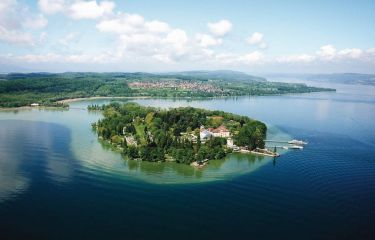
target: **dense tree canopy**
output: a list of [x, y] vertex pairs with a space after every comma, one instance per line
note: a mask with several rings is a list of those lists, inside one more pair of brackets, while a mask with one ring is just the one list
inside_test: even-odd
[[231, 133], [238, 146], [246, 146], [252, 149], [259, 147], [263, 148], [267, 129], [264, 123], [245, 117], [221, 111], [212, 111], [188, 107], [182, 108], [164, 109], [144, 107], [134, 103], [121, 104], [117, 103], [112, 103], [108, 105], [99, 106], [95, 105], [89, 106], [89, 110], [102, 110], [104, 118], [93, 124], [94, 129], [96, 130], [99, 137], [123, 148], [125, 155], [132, 159], [140, 159], [150, 161], [164, 161], [170, 159], [180, 163], [184, 163], [188, 164], [194, 161], [202, 161], [208, 159], [222, 159], [232, 150], [226, 147], [227, 139], [220, 137], [213, 137], [202, 142], [199, 134], [201, 126], [212, 127], [217, 127], [217, 125], [225, 125]]

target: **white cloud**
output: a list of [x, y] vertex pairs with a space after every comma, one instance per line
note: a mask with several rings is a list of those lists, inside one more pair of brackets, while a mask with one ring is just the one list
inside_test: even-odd
[[280, 57], [276, 58], [276, 61], [282, 63], [308, 63], [313, 61], [317, 58], [316, 57], [311, 55], [306, 54], [303, 54], [299, 55], [295, 55]]
[[217, 46], [222, 44], [222, 39], [218, 38], [214, 38], [213, 36], [206, 34], [201, 34], [197, 33], [195, 37], [197, 41], [198, 45], [204, 48], [213, 46]]
[[343, 49], [338, 51], [333, 45], [325, 45], [321, 47], [319, 51], [317, 51], [317, 57], [318, 57], [322, 60], [330, 61], [334, 60], [338, 61], [339, 60], [346, 60], [355, 59], [359, 60], [363, 58], [364, 59], [368, 58], [369, 55], [366, 56], [366, 52], [361, 49], [357, 48], [349, 48]]
[[268, 47], [267, 43], [263, 42], [261, 43], [257, 46], [261, 49], [266, 49]]
[[0, 12], [3, 12], [4, 10], [8, 10], [11, 6], [16, 4], [16, 1], [14, 0], [2, 0], [0, 3]]
[[115, 3], [110, 1], [101, 1], [99, 4], [95, 1], [77, 1], [72, 4], [69, 8], [68, 13], [71, 18], [76, 19], [96, 19], [103, 16], [111, 14], [115, 6]]
[[64, 62], [71, 63], [108, 63], [113, 62], [118, 60], [118, 58], [117, 57], [107, 53], [102, 53], [98, 54], [75, 54], [62, 57], [62, 61]]
[[[153, 25], [150, 21], [150, 23], [145, 23], [145, 21], [143, 17], [137, 14], [128, 14], [124, 13], [117, 16], [115, 18], [103, 20], [99, 22], [96, 26], [99, 31], [104, 32], [121, 34], [124, 33], [135, 33], [144, 32], [148, 30], [150, 30], [150, 26], [154, 25], [154, 29], [155, 27], [155, 22]], [[161, 25], [160, 22], [159, 25]]]
[[240, 62], [246, 64], [259, 63], [264, 57], [263, 53], [262, 53], [258, 51], [253, 51], [255, 52], [252, 52], [243, 56], [240, 56], [239, 59]]
[[[46, 15], [60, 13], [75, 20], [84, 19], [93, 19], [98, 32], [109, 35], [115, 41], [108, 44], [109, 52], [97, 53], [90, 53], [84, 47], [80, 49], [70, 49], [64, 53], [30, 54], [9, 57], [21, 62], [32, 63], [47, 63], [51, 62], [64, 63], [106, 63], [115, 62], [120, 64], [124, 62], [150, 63], [154, 64], [160, 62], [171, 64], [207, 64], [207, 66], [244, 66], [273, 63], [300, 63], [304, 64], [321, 62], [325, 64], [332, 63], [359, 61], [375, 62], [375, 49], [366, 49], [353, 48], [337, 49], [332, 45], [325, 45], [313, 53], [281, 56], [268, 58], [262, 50], [267, 48], [264, 34], [260, 32], [255, 32], [245, 39], [247, 43], [259, 49], [249, 53], [245, 50], [238, 52], [229, 51], [232, 47], [217, 47], [223, 45], [224, 36], [232, 30], [232, 23], [226, 19], [206, 24], [208, 28], [208, 33], [193, 33], [189, 37], [184, 29], [178, 28], [158, 19], [146, 19], [141, 15], [122, 12], [115, 12], [115, 1], [97, 0], [39, 0], [38, 5], [41, 12]], [[0, 0], [0, 41], [11, 43], [35, 46], [46, 41], [47, 33], [42, 30], [48, 23], [47, 19], [42, 14], [38, 15], [30, 13], [27, 7], [22, 6], [15, 0]], [[56, 41], [65, 46], [70, 46], [72, 42], [77, 40], [78, 33], [70, 32]]]
[[185, 44], [188, 40], [188, 36], [187, 38], [186, 32], [180, 29], [175, 29], [169, 33], [168, 34], [166, 37], [166, 42], [168, 43], [180, 45], [181, 44]]
[[362, 56], [363, 52], [362, 50], [357, 48], [353, 48], [351, 49], [348, 48], [346, 49], [341, 50], [337, 53], [339, 57], [350, 58], [354, 59], [358, 59]]
[[41, 11], [42, 12], [49, 15], [54, 14], [58, 12], [62, 12], [65, 8], [65, 1], [63, 0], [39, 0], [38, 3], [39, 8]]
[[71, 42], [75, 40], [78, 35], [76, 32], [71, 32], [69, 33], [59, 40], [59, 43], [65, 46], [68, 46]]
[[39, 37], [39, 41], [40, 43], [44, 43], [46, 41], [48, 34], [46, 32], [42, 32]]
[[[171, 52], [169, 53], [176, 56], [180, 56], [184, 55], [187, 51], [187, 47], [186, 45], [188, 41], [188, 38], [186, 32], [180, 29], [176, 29], [172, 31], [166, 36], [165, 41], [167, 43], [167, 47]], [[169, 47], [168, 45], [169, 43]]]
[[156, 20], [153, 20], [155, 21], [145, 22], [145, 28], [149, 30], [150, 32], [161, 33], [165, 33], [171, 30], [168, 24], [167, 23]]
[[247, 38], [247, 42], [252, 45], [254, 45], [259, 44], [263, 42], [263, 34], [258, 32], [254, 32], [251, 36]]
[[258, 32], [254, 32], [253, 34], [246, 39], [247, 43], [251, 45], [256, 45], [261, 49], [266, 49], [268, 46], [264, 40], [264, 35], [262, 33]]
[[96, 19], [112, 14], [113, 10], [115, 7], [115, 3], [112, 1], [99, 1], [93, 0], [89, 1], [81, 0], [39, 0], [38, 3], [39, 8], [42, 13], [49, 15], [55, 14], [60, 12], [65, 14], [69, 17], [76, 20], [83, 19]]
[[17, 62], [36, 63], [107, 63], [117, 61], [118, 59], [117, 57], [108, 53], [104, 52], [105, 53], [93, 54], [73, 54], [63, 55], [54, 53], [40, 54], [30, 54], [19, 56], [11, 56], [13, 60], [16, 60]]
[[204, 60], [207, 62], [214, 62], [217, 64], [225, 66], [251, 65], [260, 64], [264, 62], [264, 58], [265, 58], [263, 53], [259, 51], [256, 51], [245, 54], [241, 54], [225, 53], [212, 54], [214, 55], [210, 57], [212, 58]]
[[147, 54], [151, 53], [149, 52], [157, 51], [156, 45], [160, 45], [162, 40], [162, 39], [157, 36], [150, 34], [124, 34], [120, 36], [121, 47], [125, 50], [127, 50]]
[[0, 41], [6, 42], [12, 44], [35, 45], [35, 41], [33, 35], [29, 32], [32, 30], [40, 29], [46, 26], [48, 22], [43, 15], [36, 15], [30, 12], [28, 8], [14, 0], [2, 0], [0, 4]]
[[104, 32], [120, 34], [128, 33], [126, 34], [139, 33], [143, 33], [148, 32], [154, 34], [161, 34], [170, 32], [172, 30], [167, 23], [160, 21], [156, 20], [150, 21], [145, 21], [141, 15], [135, 14], [131, 14], [123, 13], [119, 14], [113, 18], [106, 19], [99, 22], [96, 26], [99, 31]]
[[217, 22], [212, 23], [208, 23], [207, 26], [212, 35], [218, 36], [220, 37], [225, 35], [229, 32], [231, 31], [232, 27], [232, 23], [229, 21], [224, 19]]
[[336, 55], [336, 48], [334, 46], [330, 45], [325, 45], [319, 48], [321, 49], [318, 52], [317, 50], [317, 55], [321, 57], [323, 59], [328, 60], [332, 60]]
[[33, 18], [27, 18], [24, 23], [24, 26], [27, 28], [36, 29], [40, 29], [46, 27], [48, 23], [48, 20], [42, 15], [38, 15], [37, 17]]
[[0, 41], [3, 41], [14, 44], [33, 45], [35, 44], [33, 37], [30, 33], [23, 32], [19, 31], [15, 31], [9, 30], [5, 28], [0, 25]]
[[124, 13], [119, 13], [108, 18], [100, 20], [96, 26], [100, 32], [111, 33], [117, 35], [119, 40], [119, 45], [117, 51], [122, 52], [126, 57], [130, 55], [137, 58], [153, 58], [159, 61], [170, 62], [179, 59], [188, 52], [188, 44], [189, 38], [184, 30], [170, 27], [169, 24], [158, 20], [146, 21], [141, 15]]
[[47, 54], [29, 54], [21, 56], [16, 57], [17, 60], [30, 63], [34, 63], [49, 62], [54, 62], [60, 59], [62, 57], [58, 55], [53, 53], [49, 53]]
[[369, 49], [365, 50], [357, 48], [346, 48], [341, 50], [337, 50], [333, 45], [325, 45], [320, 47], [318, 51], [314, 54], [306, 54], [294, 55], [277, 57], [273, 60], [280, 63], [309, 63], [314, 62], [318, 63], [318, 62], [326, 64], [329, 62], [341, 63], [348, 60], [353, 61], [368, 62], [375, 61], [375, 49]]

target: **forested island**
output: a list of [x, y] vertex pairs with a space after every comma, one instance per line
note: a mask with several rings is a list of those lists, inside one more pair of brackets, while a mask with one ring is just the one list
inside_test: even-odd
[[249, 75], [241, 72], [229, 71], [191, 71], [189, 72], [163, 73], [154, 74], [148, 73], [74, 73], [70, 72], [66, 73], [34, 73], [24, 74], [20, 73], [4, 74], [0, 75], [0, 107], [12, 107], [29, 106], [33, 104], [41, 106], [48, 106], [67, 107], [67, 105], [58, 101], [66, 99], [94, 97], [158, 97], [173, 98], [192, 97], [197, 98], [238, 96], [255, 95], [269, 95], [295, 93], [303, 93], [325, 91], [335, 91], [333, 89], [310, 87], [304, 84], [298, 84], [270, 82], [263, 78]]
[[247, 151], [259, 148], [264, 148], [264, 141], [267, 132], [267, 128], [265, 124], [261, 122], [245, 116], [241, 116], [221, 111], [212, 111], [189, 107], [166, 109], [146, 107], [133, 103], [120, 104], [115, 102], [108, 105], [92, 105], [88, 107], [88, 111], [101, 110], [104, 117], [91, 125], [96, 132], [100, 140], [109, 142], [122, 150], [124, 155], [131, 159], [137, 159], [155, 162], [174, 161], [178, 163], [190, 164], [193, 163], [199, 165], [209, 160], [222, 159], [233, 151], [243, 150]]

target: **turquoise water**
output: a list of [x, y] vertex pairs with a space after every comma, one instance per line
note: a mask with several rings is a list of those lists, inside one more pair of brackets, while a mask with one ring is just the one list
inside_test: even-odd
[[23, 111], [0, 111], [0, 239], [89, 239], [118, 238], [140, 239], [151, 238], [196, 238], [200, 239], [215, 238], [296, 239], [372, 239], [375, 233], [372, 226], [375, 221], [375, 106], [375, 87], [335, 85], [338, 93], [320, 93], [280, 96], [250, 97], [193, 101], [193, 100], [140, 99], [132, 100], [144, 105], [164, 107], [190, 106], [227, 111], [256, 118], [267, 123], [269, 127], [269, 138], [287, 139], [294, 138], [307, 140], [309, 144], [301, 151], [286, 151], [277, 159], [247, 155], [235, 154], [222, 161], [213, 161], [206, 168], [199, 170], [181, 164], [126, 161], [117, 153], [99, 143], [89, 125], [102, 116], [98, 113], [88, 113], [84, 108], [89, 104], [106, 103], [110, 100], [85, 101], [72, 103], [70, 111], [24, 110]]

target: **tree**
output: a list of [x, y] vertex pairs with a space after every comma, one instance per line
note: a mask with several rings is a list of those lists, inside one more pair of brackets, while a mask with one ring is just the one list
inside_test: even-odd
[[127, 155], [132, 159], [134, 159], [139, 158], [139, 153], [137, 147], [133, 146], [130, 146], [127, 150]]

